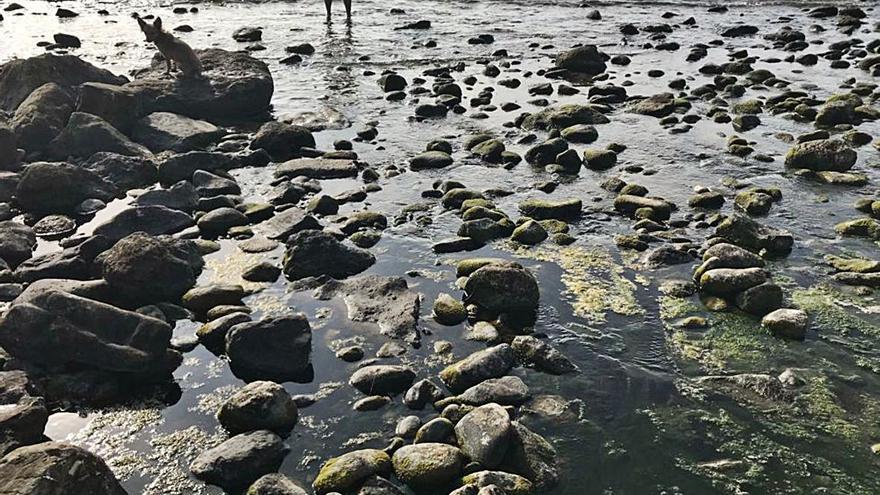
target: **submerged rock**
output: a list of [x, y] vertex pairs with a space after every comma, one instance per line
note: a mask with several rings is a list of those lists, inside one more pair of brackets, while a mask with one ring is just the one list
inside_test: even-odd
[[409, 288], [406, 279], [398, 277], [388, 277], [369, 275], [346, 281], [331, 281], [320, 288], [316, 295], [320, 299], [327, 299], [338, 296], [342, 297], [346, 304], [349, 318], [354, 321], [376, 323], [381, 333], [390, 337], [415, 342], [419, 340], [418, 322], [420, 307], [420, 295]]

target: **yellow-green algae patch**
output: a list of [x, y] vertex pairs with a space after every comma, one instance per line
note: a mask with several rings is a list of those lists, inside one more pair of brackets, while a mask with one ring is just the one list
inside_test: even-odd
[[615, 262], [611, 254], [603, 248], [586, 248], [578, 246], [560, 246], [542, 247], [535, 248], [514, 248], [514, 255], [556, 264], [564, 271], [560, 279], [567, 289], [565, 293], [573, 298], [572, 305], [575, 315], [594, 323], [605, 323], [607, 311], [626, 316], [644, 314], [645, 311], [636, 299], [636, 284], [624, 276], [625, 267]]
[[261, 254], [246, 253], [237, 249], [233, 249], [226, 252], [222, 252], [208, 258], [205, 264], [206, 272], [203, 276], [206, 280], [205, 284], [223, 284], [240, 285], [247, 290], [254, 290], [262, 288], [267, 284], [262, 283], [245, 281], [241, 276], [245, 269], [265, 259]]
[[757, 318], [737, 312], [707, 314], [708, 328], [694, 329], [681, 328], [675, 325], [676, 320], [691, 315], [704, 312], [690, 299], [661, 296], [659, 300], [660, 304], [660, 315], [669, 333], [669, 343], [674, 353], [680, 358], [698, 364], [702, 373], [711, 373], [721, 371], [753, 372], [773, 365], [775, 361], [787, 354], [787, 345], [799, 345], [796, 343], [788, 343], [775, 338], [762, 328]]

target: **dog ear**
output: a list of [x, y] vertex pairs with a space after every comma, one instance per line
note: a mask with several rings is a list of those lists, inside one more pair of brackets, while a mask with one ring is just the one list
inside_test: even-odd
[[143, 29], [144, 26], [146, 26], [146, 22], [139, 16], [137, 16], [135, 17], [140, 27]]
[[162, 22], [161, 17], [156, 17], [153, 24], [156, 29], [161, 30], [162, 28]]

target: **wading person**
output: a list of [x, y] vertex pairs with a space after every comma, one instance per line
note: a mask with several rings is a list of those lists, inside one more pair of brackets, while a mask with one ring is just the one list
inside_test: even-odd
[[[327, 14], [326, 22], [328, 23], [332, 22], [331, 19], [331, 9], [333, 0], [324, 0]], [[351, 21], [351, 0], [343, 0], [346, 12], [347, 21]]]

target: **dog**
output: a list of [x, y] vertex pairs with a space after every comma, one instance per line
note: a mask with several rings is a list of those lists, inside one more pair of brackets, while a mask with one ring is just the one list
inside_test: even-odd
[[145, 35], [146, 41], [153, 42], [166, 61], [166, 74], [170, 74], [175, 64], [186, 78], [200, 78], [202, 69], [201, 63], [197, 55], [188, 44], [162, 29], [162, 21], [159, 16], [151, 24], [136, 15], [135, 17], [141, 29]]

